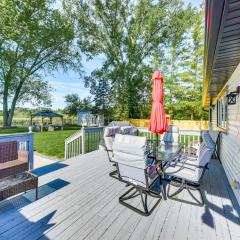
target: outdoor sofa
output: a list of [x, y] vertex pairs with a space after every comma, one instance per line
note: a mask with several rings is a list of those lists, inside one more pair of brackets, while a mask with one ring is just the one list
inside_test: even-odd
[[17, 142], [15, 141], [11, 141], [13, 142], [8, 142], [0, 143], [0, 179], [23, 172], [28, 170], [28, 151], [18, 151], [17, 146]]

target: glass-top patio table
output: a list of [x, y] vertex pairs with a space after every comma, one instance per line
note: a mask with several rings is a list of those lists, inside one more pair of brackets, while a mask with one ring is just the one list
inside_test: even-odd
[[160, 144], [160, 145], [156, 147], [156, 161], [160, 161], [162, 164], [163, 165], [172, 161], [176, 160], [178, 156], [181, 152], [183, 148], [183, 145], [180, 143], [176, 144], [173, 144], [175, 145], [169, 144]]
[[[148, 156], [149, 158], [153, 158], [154, 160], [155, 161], [159, 163], [159, 170], [161, 182], [163, 181], [161, 180], [166, 180], [164, 177], [164, 170], [167, 165], [174, 161], [178, 161], [177, 160], [182, 151], [183, 147], [184, 146], [180, 143], [176, 144], [165, 144], [159, 143], [159, 145], [157, 145], [157, 142], [153, 140], [152, 141], [148, 141], [149, 154]], [[164, 189], [163, 185], [162, 183], [160, 187], [163, 195], [163, 197], [166, 201], [166, 193]]]
[[156, 144], [158, 143], [154, 140], [150, 140], [149, 142], [148, 140], [149, 156], [150, 158], [154, 158], [155, 160], [155, 161], [159, 162], [163, 165], [172, 161], [176, 160], [176, 159], [181, 152], [183, 148], [183, 146], [181, 143], [175, 144], [161, 144], [163, 143]]

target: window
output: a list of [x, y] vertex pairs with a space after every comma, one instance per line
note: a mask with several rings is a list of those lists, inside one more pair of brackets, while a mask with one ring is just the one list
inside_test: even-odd
[[212, 107], [210, 107], [209, 112], [209, 122], [212, 123], [212, 117], [213, 111]]
[[227, 98], [225, 94], [222, 98], [217, 101], [217, 125], [218, 127], [226, 129], [227, 127]]

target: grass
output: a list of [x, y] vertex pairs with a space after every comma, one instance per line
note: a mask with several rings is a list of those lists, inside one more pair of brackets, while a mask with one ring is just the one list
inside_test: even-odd
[[64, 151], [65, 145], [64, 147], [65, 142], [64, 140], [71, 135], [77, 131], [75, 130], [63, 130], [65, 131], [60, 131], [37, 133], [34, 134], [34, 150], [39, 153], [47, 156], [54, 157], [62, 159], [64, 158]]
[[3, 128], [0, 128], [0, 135], [3, 134], [8, 134], [21, 133], [28, 132], [28, 129], [26, 128], [11, 128], [7, 129]]
[[[73, 134], [78, 130], [80, 130], [79, 126], [74, 126], [68, 125], [70, 126], [64, 126], [64, 131], [44, 132], [36, 132], [34, 135], [34, 150], [39, 153], [47, 156], [62, 159], [64, 158], [65, 139]], [[28, 132], [28, 128], [16, 128], [6, 129], [0, 128], [0, 135], [3, 134], [8, 134], [19, 133]], [[190, 140], [187, 138], [185, 139], [186, 143], [186, 147], [188, 144], [188, 140], [192, 141], [197, 139], [197, 136], [191, 136]], [[184, 136], [181, 136], [181, 142], [183, 142]], [[87, 137], [85, 141], [88, 141]], [[154, 138], [156, 138], [155, 135]]]
[[[64, 126], [64, 131], [44, 132], [35, 132], [34, 137], [34, 151], [38, 152], [38, 153], [51, 157], [62, 159], [64, 158], [64, 149], [65, 139], [70, 136], [78, 130], [80, 130], [80, 126]], [[28, 128], [14, 128], [6, 129], [0, 128], [0, 135], [2, 134], [6, 134], [21, 133], [28, 132]]]

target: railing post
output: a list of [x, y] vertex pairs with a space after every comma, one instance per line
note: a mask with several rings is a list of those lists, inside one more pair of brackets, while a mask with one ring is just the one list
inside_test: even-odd
[[85, 130], [83, 126], [82, 129], [82, 154], [85, 154]]
[[28, 146], [29, 150], [28, 148], [29, 154], [29, 168], [31, 171], [34, 167], [34, 135], [33, 133], [29, 133], [29, 141]]
[[68, 145], [66, 139], [65, 141], [65, 161], [67, 159], [68, 153]]

